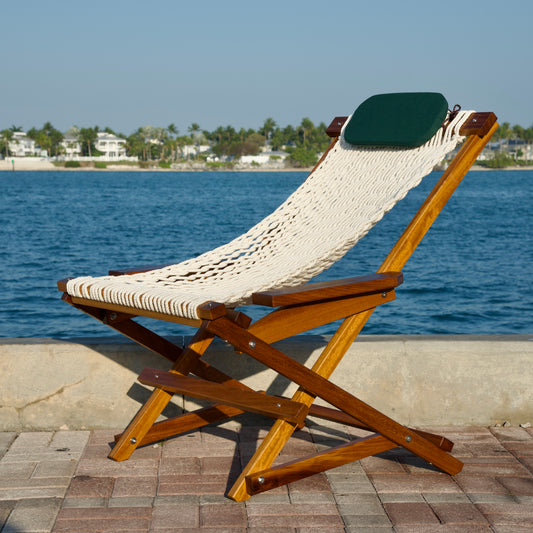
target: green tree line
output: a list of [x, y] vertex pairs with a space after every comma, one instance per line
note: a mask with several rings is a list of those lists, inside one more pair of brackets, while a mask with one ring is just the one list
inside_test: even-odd
[[[126, 139], [126, 152], [128, 156], [137, 156], [140, 161], [163, 161], [171, 163], [180, 160], [185, 146], [209, 144], [212, 152], [222, 158], [258, 154], [264, 146], [268, 146], [270, 150], [275, 151], [283, 149], [289, 153], [289, 161], [294, 166], [308, 167], [316, 163], [319, 155], [325, 151], [330, 141], [325, 132], [327, 126], [322, 122], [316, 126], [309, 118], [305, 118], [296, 126], [289, 125], [280, 128], [274, 119], [268, 117], [257, 130], [241, 128], [237, 130], [232, 126], [219, 126], [214, 131], [203, 130], [198, 123], [192, 123], [182, 136], [174, 123], [166, 127], [142, 126], [129, 135], [118, 133], [108, 127], [101, 129], [97, 126], [79, 128], [75, 126], [69, 129], [64, 135], [48, 121], [40, 129], [33, 127], [26, 134], [51, 157], [60, 156], [64, 149], [61, 143], [67, 135], [80, 143], [82, 156], [97, 157], [102, 154], [96, 149], [95, 143], [99, 132], [107, 132]], [[533, 126], [528, 128], [504, 122], [495, 133], [493, 140], [498, 141], [513, 139], [533, 143]], [[0, 131], [0, 153], [6, 157], [10, 157], [9, 143], [13, 141], [14, 133], [22, 131], [22, 127], [12, 126]], [[196, 155], [192, 157], [206, 157]]]
[[[136, 156], [142, 161], [163, 161], [174, 162], [179, 160], [185, 146], [209, 144], [213, 153], [222, 158], [258, 154], [265, 145], [274, 152], [283, 149], [288, 152], [291, 163], [296, 166], [309, 166], [316, 163], [318, 156], [327, 148], [330, 140], [325, 132], [327, 126], [322, 122], [316, 126], [309, 118], [304, 118], [298, 126], [289, 125], [282, 128], [271, 118], [267, 118], [258, 129], [236, 129], [232, 126], [219, 126], [214, 131], [203, 130], [198, 123], [193, 123], [187, 128], [187, 132], [181, 135], [174, 123], [166, 127], [142, 126], [128, 136], [107, 127], [101, 130], [99, 126], [79, 128], [75, 126], [63, 134], [48, 121], [40, 129], [33, 127], [26, 134], [51, 157], [60, 156], [65, 149], [60, 143], [66, 138], [73, 138], [79, 142], [83, 156], [94, 157], [101, 155], [95, 145], [98, 133], [102, 131], [114, 134], [126, 140], [126, 152], [128, 156]], [[13, 133], [23, 130], [19, 127], [12, 126], [0, 131], [0, 152], [6, 157], [10, 156], [9, 143], [13, 141]]]

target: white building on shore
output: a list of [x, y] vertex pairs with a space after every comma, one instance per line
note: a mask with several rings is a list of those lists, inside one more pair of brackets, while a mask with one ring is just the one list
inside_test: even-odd
[[289, 154], [287, 152], [281, 151], [272, 152], [268, 151], [264, 151], [259, 153], [255, 155], [244, 155], [240, 157], [240, 163], [253, 165], [268, 166], [284, 166], [285, 161]]
[[25, 132], [13, 132], [13, 138], [9, 141], [8, 146], [10, 152], [12, 156], [17, 157], [25, 157], [37, 155], [36, 150], [35, 141], [27, 136]]
[[120, 138], [113, 134], [105, 132], [98, 132], [96, 141], [95, 142], [95, 148], [102, 153], [102, 159], [109, 161], [112, 160], [127, 159], [125, 145], [127, 140]]
[[75, 136], [65, 135], [63, 139], [60, 144], [62, 148], [61, 152], [65, 160], [77, 158], [81, 155], [81, 145], [79, 141]]

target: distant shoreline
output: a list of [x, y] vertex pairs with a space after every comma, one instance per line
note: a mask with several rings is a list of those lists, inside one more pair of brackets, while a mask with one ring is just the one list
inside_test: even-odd
[[117, 172], [217, 172], [221, 171], [236, 172], [309, 172], [312, 167], [306, 168], [287, 167], [275, 166], [277, 167], [252, 165], [248, 166], [240, 165], [232, 168], [228, 167], [209, 167], [201, 163], [181, 164], [179, 168], [165, 168], [157, 166], [142, 168], [138, 165], [111, 163], [105, 168], [98, 168], [94, 166], [83, 166], [76, 168], [66, 168], [63, 166], [56, 166], [50, 161], [33, 158], [17, 158], [13, 165], [11, 159], [7, 160], [0, 160], [0, 171], [13, 171], [13, 166], [15, 171], [99, 171], [104, 172], [108, 171]]
[[[50, 161], [34, 158], [17, 158], [14, 162], [14, 171], [91, 171], [135, 172], [217, 172], [221, 171], [236, 172], [309, 172], [312, 167], [307, 168], [281, 167], [244, 166], [240, 166], [233, 168], [211, 168], [199, 163], [195, 163], [185, 166], [181, 164], [181, 168], [164, 168], [157, 166], [146, 168], [142, 168], [137, 165], [129, 165], [111, 164], [105, 168], [97, 168], [93, 166], [74, 168], [67, 168], [55, 165]], [[513, 166], [495, 169], [474, 165], [471, 169], [473, 171], [490, 170], [533, 170], [533, 166]], [[11, 159], [0, 160], [0, 171], [13, 171], [13, 165]]]

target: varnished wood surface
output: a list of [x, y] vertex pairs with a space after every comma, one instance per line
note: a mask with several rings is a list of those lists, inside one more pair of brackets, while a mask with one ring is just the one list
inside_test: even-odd
[[296, 287], [255, 293], [252, 296], [253, 304], [275, 307], [332, 299], [389, 290], [398, 286], [403, 282], [403, 276], [401, 272], [387, 272], [362, 276], [315, 283], [310, 283]]
[[137, 379], [143, 384], [160, 388], [173, 393], [179, 393], [200, 399], [223, 404], [274, 418], [279, 418], [293, 422], [302, 423], [309, 409], [302, 404], [289, 400], [238, 388], [231, 386], [174, 374], [169, 372], [149, 368], [145, 368]]
[[470, 115], [470, 116], [460, 129], [460, 135], [466, 136], [475, 135], [479, 137], [484, 137], [490, 132], [497, 120], [497, 118], [495, 114], [491, 112], [477, 112]]
[[330, 137], [335, 138], [339, 136], [341, 132], [342, 128], [344, 124], [348, 118], [348, 116], [338, 116], [340, 117], [335, 117], [326, 130], [326, 134]]
[[[212, 423], [216, 423], [241, 414], [245, 412], [241, 409], [220, 404], [204, 408], [154, 423], [137, 444], [136, 447], [148, 445], [183, 433], [203, 427]], [[119, 442], [124, 433], [115, 436], [115, 442]]]
[[330, 448], [324, 452], [318, 453], [303, 459], [290, 462], [251, 474], [246, 479], [247, 487], [250, 494], [257, 494], [310, 476], [351, 462], [395, 448], [397, 445], [393, 442], [380, 435], [373, 435], [356, 441]]
[[390, 289], [386, 291], [336, 299], [305, 303], [278, 308], [255, 322], [248, 328], [250, 332], [269, 343], [278, 341], [335, 321], [395, 300], [395, 291]]
[[116, 269], [112, 269], [108, 271], [108, 275], [115, 276], [126, 275], [130, 275], [134, 274], [147, 272], [164, 268], [172, 265], [172, 263], [168, 264], [150, 265], [145, 266], [135, 267]]

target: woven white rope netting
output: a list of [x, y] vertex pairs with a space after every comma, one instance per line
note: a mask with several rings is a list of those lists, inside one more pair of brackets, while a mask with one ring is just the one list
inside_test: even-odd
[[298, 189], [276, 210], [244, 234], [228, 243], [192, 259], [160, 269], [135, 275], [92, 277], [78, 277], [67, 282], [67, 293], [73, 296], [193, 319], [197, 318], [197, 306], [207, 301], [215, 301], [234, 307], [250, 303], [252, 292], [301, 285], [331, 266], [351, 248], [400, 200], [414, 187], [464, 139], [457, 133], [472, 111], [460, 111], [446, 128], [442, 128], [424, 145], [414, 149], [354, 147], [343, 140], [343, 134], [321, 163]]

